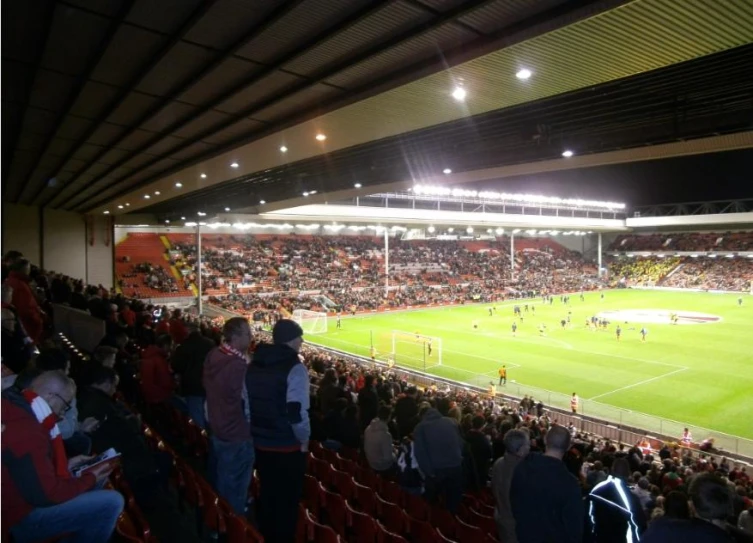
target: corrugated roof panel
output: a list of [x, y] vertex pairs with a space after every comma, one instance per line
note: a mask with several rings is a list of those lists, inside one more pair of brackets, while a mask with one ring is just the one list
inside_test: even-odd
[[402, 2], [388, 3], [382, 10], [345, 30], [331, 39], [307, 52], [289, 64], [285, 65], [285, 69], [305, 75], [311, 75], [324, 66], [332, 65], [363, 50], [370, 48], [377, 44], [387, 42], [390, 38], [432, 18], [431, 14], [413, 5], [408, 5]]
[[188, 18], [193, 10], [206, 0], [161, 0], [157, 1], [148, 1], [136, 2], [130, 11], [126, 19], [130, 23], [159, 32], [167, 34], [171, 34], [178, 30], [184, 20]]
[[179, 41], [142, 80], [135, 90], [158, 96], [164, 96], [170, 94], [180, 83], [199, 71], [203, 66], [215, 58], [216, 53], [209, 51], [205, 48]]
[[205, 77], [200, 80], [194, 82], [192, 86], [177, 98], [182, 101], [197, 105], [211, 101], [229, 89], [235, 87], [240, 81], [262, 70], [261, 65], [236, 57], [230, 57], [225, 60]]
[[423, 4], [431, 8], [440, 12], [445, 12], [464, 3], [467, 0], [419, 0], [421, 4]]
[[138, 92], [131, 92], [113, 113], [108, 117], [107, 121], [117, 124], [128, 125], [138, 119], [158, 101], [158, 99]]
[[157, 114], [150, 117], [147, 122], [143, 123], [140, 127], [146, 130], [156, 132], [162, 132], [166, 131], [168, 127], [179, 121], [192, 118], [198, 109], [197, 107], [181, 102], [173, 101], [161, 109]]
[[340, 90], [328, 85], [319, 84], [292, 95], [261, 111], [255, 113], [254, 117], [264, 121], [272, 121], [292, 114], [297, 111], [304, 110], [315, 107], [323, 101], [343, 93]]
[[217, 49], [225, 49], [238, 40], [247, 32], [258, 24], [284, 0], [269, 0], [259, 1], [237, 0], [224, 0], [215, 3], [205, 15], [186, 35], [186, 40]]
[[118, 88], [100, 83], [88, 81], [84, 86], [77, 99], [70, 111], [71, 114], [92, 119], [99, 118], [105, 110], [120, 92]]
[[91, 128], [94, 123], [87, 119], [83, 119], [72, 115], [68, 115], [64, 119], [59, 128], [56, 135], [60, 137], [71, 139], [77, 139], [83, 136], [83, 134]]
[[31, 105], [53, 111], [60, 112], [64, 107], [71, 92], [73, 91], [76, 81], [75, 76], [67, 75], [62, 73], [54, 72], [44, 69], [37, 70], [37, 72], [31, 92], [28, 98]]
[[[169, 135], [158, 141], [144, 150], [142, 154], [157, 156], [168, 153], [170, 153], [176, 148], [186, 142], [184, 139]], [[129, 160], [126, 164], [130, 164]]]
[[568, 0], [498, 0], [459, 19], [463, 23], [467, 24], [485, 33], [491, 33], [527, 18], [545, 11], [566, 2]]
[[54, 15], [53, 23], [42, 62], [42, 66], [74, 75], [81, 74], [98, 50], [107, 30], [108, 21], [103, 17], [59, 4]]
[[388, 50], [351, 67], [328, 79], [327, 82], [337, 86], [352, 88], [369, 80], [373, 81], [385, 74], [427, 59], [434, 58], [441, 49], [453, 46], [459, 46], [477, 37], [470, 31], [449, 23], [412, 39], [407, 40]]
[[124, 85], [132, 79], [137, 72], [143, 68], [144, 64], [156, 54], [163, 46], [167, 40], [167, 38], [153, 32], [129, 26], [121, 26], [116, 33], [106, 51], [92, 74], [90, 79], [119, 86]]
[[230, 113], [234, 113], [264, 99], [275, 95], [286, 88], [300, 82], [302, 78], [285, 72], [275, 71], [252, 85], [247, 87], [228, 100], [219, 105], [216, 109]]
[[252, 119], [244, 118], [237, 121], [233, 124], [217, 133], [207, 137], [204, 141], [212, 144], [221, 145], [247, 134], [248, 134], [265, 126], [265, 123]]
[[184, 160], [188, 160], [195, 156], [199, 155], [208, 151], [215, 147], [214, 146], [202, 141], [198, 141], [183, 149], [169, 156], [171, 159]]
[[112, 148], [107, 150], [107, 152], [98, 159], [98, 162], [105, 164], [111, 165], [124, 158], [129, 152], [121, 149]]
[[192, 138], [197, 136], [205, 131], [221, 124], [229, 120], [231, 115], [215, 110], [209, 110], [209, 111], [190, 120], [190, 122], [174, 133], [181, 138]]
[[109, 123], [101, 123], [87, 140], [91, 143], [99, 145], [110, 145], [125, 132], [126, 128], [122, 126]]
[[281, 55], [299, 49], [304, 42], [358, 10], [371, 4], [374, 0], [308, 0], [295, 8], [284, 18], [265, 30], [261, 35], [239, 51], [239, 55], [261, 63], [271, 63]]
[[147, 142], [155, 134], [144, 130], [136, 129], [123, 139], [116, 147], [129, 150], [134, 150]]

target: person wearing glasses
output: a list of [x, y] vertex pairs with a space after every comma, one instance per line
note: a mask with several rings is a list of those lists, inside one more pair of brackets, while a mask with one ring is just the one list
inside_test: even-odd
[[12, 387], [5, 391], [2, 398], [2, 423], [4, 427], [2, 446], [2, 489], [1, 500], [3, 529], [10, 532], [13, 540], [20, 543], [50, 539], [67, 533], [71, 541], [104, 543], [109, 540], [124, 505], [123, 497], [114, 490], [99, 490], [109, 475], [112, 467], [105, 464], [91, 469], [78, 477], [71, 476], [71, 469], [92, 458], [87, 456], [67, 457], [57, 422], [71, 409], [76, 389], [73, 382], [61, 371], [50, 371], [41, 374], [33, 380], [28, 388], [22, 391]]

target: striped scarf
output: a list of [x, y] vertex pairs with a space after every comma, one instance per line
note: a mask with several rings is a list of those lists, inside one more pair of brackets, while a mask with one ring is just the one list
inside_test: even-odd
[[34, 392], [27, 389], [22, 392], [25, 399], [29, 404], [35, 416], [44, 429], [49, 432], [52, 449], [52, 459], [57, 476], [63, 478], [71, 478], [68, 468], [68, 460], [65, 451], [63, 440], [57, 424], [58, 417], [51, 410], [48, 403]]

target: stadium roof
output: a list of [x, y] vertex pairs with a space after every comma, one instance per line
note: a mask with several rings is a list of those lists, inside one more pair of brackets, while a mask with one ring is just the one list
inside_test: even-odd
[[[452, 169], [445, 181], [478, 180], [472, 172], [508, 168], [486, 174], [499, 176], [594, 163], [646, 159], [645, 145], [667, 144], [662, 156], [753, 146], [750, 118], [753, 71], [753, 8], [747, 0], [709, 3], [703, 0], [281, 0], [260, 2], [181, 0], [31, 0], [3, 3], [3, 47], [3, 200], [80, 211], [179, 213], [201, 204], [213, 213], [227, 206], [265, 212], [297, 204], [304, 191], [317, 190], [316, 199], [401, 187], [442, 176], [444, 168]], [[458, 86], [468, 93], [464, 102], [451, 97]], [[515, 78], [522, 68], [533, 72], [529, 80]], [[564, 160], [562, 151], [573, 148], [577, 156]]]

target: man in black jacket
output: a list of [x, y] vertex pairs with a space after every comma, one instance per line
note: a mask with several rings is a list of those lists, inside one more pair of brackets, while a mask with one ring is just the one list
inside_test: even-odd
[[379, 400], [375, 385], [375, 380], [373, 375], [367, 374], [364, 380], [364, 387], [358, 394], [358, 399], [359, 421], [362, 433], [373, 419], [377, 416], [379, 404]]
[[216, 346], [212, 340], [202, 335], [198, 326], [192, 322], [187, 325], [189, 334], [185, 341], [179, 345], [175, 351], [171, 360], [173, 370], [180, 378], [180, 390], [185, 399], [189, 415], [198, 426], [206, 428], [204, 409], [206, 394], [202, 382], [204, 362], [208, 353]]

